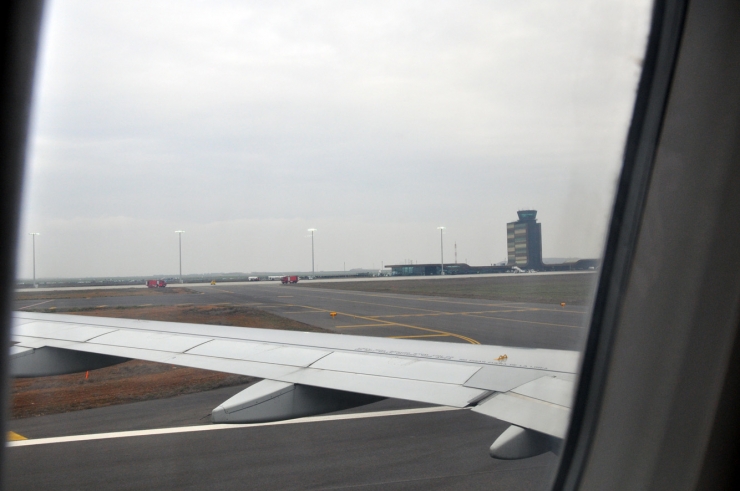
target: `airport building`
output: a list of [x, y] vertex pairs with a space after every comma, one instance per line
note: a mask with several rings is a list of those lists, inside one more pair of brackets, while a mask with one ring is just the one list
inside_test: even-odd
[[[583, 271], [599, 269], [601, 263], [600, 259], [583, 259], [551, 264], [544, 264], [542, 256], [542, 239], [541, 224], [536, 221], [537, 210], [521, 210], [517, 212], [519, 220], [507, 224], [507, 248], [508, 256], [506, 265], [472, 266], [465, 263], [444, 264], [444, 274], [448, 275], [467, 274], [483, 274], [517, 272], [515, 267], [521, 270], [552, 271]], [[392, 276], [422, 276], [439, 275], [443, 272], [439, 263], [417, 264], [386, 265], [392, 270]]]
[[[388, 265], [385, 267], [392, 270], [391, 276], [420, 276], [441, 275], [442, 268], [440, 263], [431, 263], [427, 264], [412, 264]], [[461, 274], [471, 274], [471, 271], [476, 272], [468, 264], [462, 263], [446, 263], [444, 266], [444, 273], [448, 275]]]
[[507, 266], [515, 266], [524, 269], [543, 270], [542, 253], [542, 241], [541, 224], [536, 221], [537, 210], [521, 210], [517, 212], [520, 219], [514, 222], [507, 223], [507, 247], [508, 257]]

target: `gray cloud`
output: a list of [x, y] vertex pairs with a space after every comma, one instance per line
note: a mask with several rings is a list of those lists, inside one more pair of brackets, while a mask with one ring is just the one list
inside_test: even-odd
[[[648, 22], [649, 1], [567, 2], [326, 2], [51, 2], [47, 14], [36, 96], [22, 231], [39, 230], [39, 274], [43, 276], [115, 275], [173, 273], [177, 267], [175, 228], [185, 228], [185, 272], [310, 269], [310, 250], [304, 229], [317, 227], [317, 258], [320, 269], [380, 265], [408, 259], [437, 261], [436, 225], [447, 225], [449, 246], [457, 240], [461, 260], [483, 265], [505, 258], [505, 225], [522, 206], [539, 208], [546, 256], [593, 256], [599, 254], [636, 85]], [[30, 244], [22, 236], [19, 275], [30, 276]]]

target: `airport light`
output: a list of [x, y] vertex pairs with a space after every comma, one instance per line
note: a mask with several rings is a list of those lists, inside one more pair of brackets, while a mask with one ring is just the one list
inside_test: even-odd
[[311, 233], [312, 254], [312, 274], [315, 274], [314, 257], [314, 232], [318, 230], [314, 228], [311, 228], [307, 230]]
[[41, 234], [37, 232], [33, 232], [28, 234], [32, 236], [33, 248], [33, 284], [34, 288], [37, 288], [38, 286], [36, 282], [36, 271], [35, 250], [35, 237]]
[[443, 252], [443, 232], [445, 228], [444, 226], [440, 226], [436, 228], [441, 231], [440, 232], [440, 236], [441, 256], [441, 275], [444, 275], [444, 271]]
[[182, 251], [181, 242], [182, 234], [186, 231], [180, 230], [175, 231], [175, 233], [177, 233], [179, 237], [179, 275], [181, 284], [183, 283], [182, 272]]

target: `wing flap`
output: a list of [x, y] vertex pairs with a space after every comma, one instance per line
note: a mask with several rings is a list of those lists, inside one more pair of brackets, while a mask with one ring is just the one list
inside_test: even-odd
[[14, 326], [14, 334], [27, 337], [35, 338], [54, 339], [80, 342], [87, 341], [99, 336], [109, 333], [114, 332], [116, 328], [110, 328], [67, 323], [47, 322], [41, 322], [37, 321]]
[[188, 350], [188, 354], [261, 362], [303, 367], [309, 366], [332, 352], [328, 350], [289, 346], [283, 346], [275, 344], [225, 340], [213, 340]]
[[568, 408], [517, 394], [507, 393], [500, 393], [494, 395], [483, 403], [473, 408], [473, 411], [511, 423], [515, 425], [559, 438], [564, 438], [568, 427], [570, 412]]
[[475, 366], [458, 364], [451, 362], [442, 362], [376, 355], [360, 354], [341, 352], [333, 352], [313, 364], [310, 368], [369, 375], [384, 376], [450, 384], [457, 384], [461, 385], [481, 368]]
[[137, 331], [121, 329], [95, 337], [91, 342], [95, 344], [115, 346], [130, 348], [152, 349], [156, 349], [160, 351], [177, 352], [184, 352], [211, 340], [210, 338], [202, 336], [193, 336], [146, 331]]
[[511, 392], [565, 407], [570, 407], [574, 396], [575, 385], [572, 381], [564, 380], [551, 376], [546, 376], [537, 379], [515, 388]]
[[486, 391], [468, 388], [457, 385], [361, 374], [323, 370], [309, 368], [299, 370], [280, 379], [282, 381], [352, 392], [356, 392], [383, 397], [402, 399], [456, 407], [465, 407], [472, 401], [486, 394]]
[[463, 384], [467, 387], [476, 388], [500, 392], [506, 392], [514, 388], [536, 379], [541, 378], [546, 372], [536, 370], [498, 365], [500, 366], [484, 366]]

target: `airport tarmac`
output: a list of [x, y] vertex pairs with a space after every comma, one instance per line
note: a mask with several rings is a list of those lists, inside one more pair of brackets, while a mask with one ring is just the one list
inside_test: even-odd
[[[427, 296], [362, 292], [301, 287], [270, 282], [259, 283], [188, 286], [197, 293], [190, 294], [63, 299], [53, 300], [28, 300], [16, 303], [16, 310], [31, 308], [49, 308], [102, 307], [166, 305], [207, 305], [218, 304], [251, 307], [268, 311], [278, 315], [343, 334], [422, 339], [451, 342], [541, 348], [578, 350], [582, 343], [588, 308], [579, 306], [566, 306]], [[330, 317], [331, 311], [338, 314]]]
[[[437, 410], [417, 403], [389, 400], [318, 418], [273, 425], [238, 426], [210, 431], [211, 425], [203, 418], [211, 409], [244, 387], [233, 387], [167, 399], [12, 421], [13, 430], [33, 438], [142, 430], [139, 436], [108, 435], [101, 439], [90, 440], [86, 438], [7, 448], [5, 481], [7, 489], [57, 489], [61, 490], [108, 489], [253, 489], [276, 490], [298, 489], [427, 490], [528, 490], [544, 488], [557, 463], [557, 458], [550, 453], [519, 461], [500, 461], [489, 458], [487, 448], [508, 425], [467, 410]], [[147, 434], [147, 429], [164, 429], [162, 433]], [[399, 411], [391, 416], [381, 416], [390, 411]]]
[[[209, 411], [243, 388], [232, 387], [185, 396], [12, 421], [10, 429], [30, 439], [135, 431], [143, 433], [107, 436], [101, 439], [84, 438], [8, 448], [6, 480], [9, 489], [141, 489], [486, 489], [517, 490], [544, 489], [558, 461], [552, 453], [518, 461], [499, 461], [489, 458], [487, 449], [508, 424], [465, 410], [425, 412], [425, 405], [391, 399], [342, 413], [356, 415], [349, 419], [335, 419], [336, 414], [314, 420], [267, 426], [235, 427], [213, 431], [191, 431], [209, 428]], [[579, 307], [409, 295], [371, 293], [295, 287], [266, 282], [261, 284], [188, 285], [196, 294], [67, 299], [17, 302], [16, 308], [77, 307], [198, 304], [246, 305], [340, 333], [514, 346], [577, 349], [581, 342], [587, 308]], [[384, 416], [383, 411], [407, 411]], [[370, 412], [372, 417], [356, 417]]]
[[[312, 280], [301, 280], [316, 283], [353, 282], [378, 281], [440, 281], [470, 278], [482, 278], [518, 276], [522, 273], [494, 273], [488, 274], [443, 275], [423, 276], [388, 276], [370, 277], [364, 276], [340, 278], [324, 278], [318, 275]], [[77, 286], [73, 287], [63, 286], [32, 288], [19, 288], [15, 290], [19, 292], [80, 290], [147, 288], [143, 281], [138, 285], [117, 285], [95, 286]], [[548, 272], [527, 273], [526, 276], [537, 276], [593, 274], [593, 271], [554, 271]], [[255, 282], [244, 281], [232, 282], [223, 282], [224, 285], [249, 285], [270, 284], [271, 281], [262, 280]], [[170, 286], [187, 287], [202, 286], [208, 284], [203, 282], [197, 283], [180, 283], [175, 281], [170, 283]], [[309, 273], [297, 273], [302, 277], [311, 275]], [[264, 278], [265, 274], [258, 274]]]

